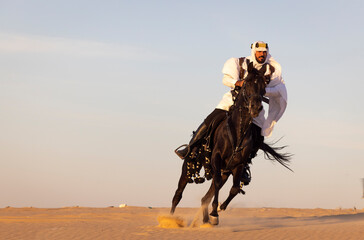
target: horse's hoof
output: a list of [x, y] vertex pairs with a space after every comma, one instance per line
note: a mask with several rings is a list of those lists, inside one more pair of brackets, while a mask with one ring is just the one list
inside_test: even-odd
[[210, 224], [213, 225], [218, 225], [219, 223], [219, 217], [217, 216], [211, 216], [210, 214]]
[[223, 204], [219, 204], [217, 210], [218, 212], [223, 211], [227, 210], [226, 209], [226, 206]]

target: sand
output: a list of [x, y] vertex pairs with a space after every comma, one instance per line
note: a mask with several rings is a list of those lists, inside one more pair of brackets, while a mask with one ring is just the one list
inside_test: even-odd
[[72, 207], [52, 209], [34, 208], [0, 208], [0, 240], [45, 239], [49, 240], [66, 239], [94, 239], [206, 239], [331, 239], [364, 239], [364, 210], [348, 209], [298, 209], [276, 208], [232, 208], [220, 213], [220, 225], [212, 226], [208, 224], [202, 225], [199, 209], [195, 208], [177, 208], [175, 215], [171, 217], [167, 208], [133, 207], [128, 206], [123, 208], [94, 208]]

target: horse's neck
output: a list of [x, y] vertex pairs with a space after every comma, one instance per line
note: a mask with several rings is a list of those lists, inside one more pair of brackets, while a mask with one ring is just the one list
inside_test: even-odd
[[245, 107], [241, 108], [241, 112], [240, 113], [239, 108], [235, 108], [233, 112], [231, 114], [230, 125], [231, 125], [230, 129], [234, 132], [238, 140], [244, 132], [249, 127], [249, 123], [250, 123], [252, 119], [248, 112], [247, 108], [243, 108]]

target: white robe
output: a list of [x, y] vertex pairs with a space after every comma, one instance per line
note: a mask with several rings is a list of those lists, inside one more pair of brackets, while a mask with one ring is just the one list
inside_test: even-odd
[[[278, 63], [268, 54], [266, 62], [272, 65], [275, 69], [274, 73], [272, 74], [270, 83], [266, 86], [266, 92], [265, 96], [269, 98], [269, 106], [268, 115], [265, 119], [265, 112], [264, 108], [260, 113], [259, 116], [253, 119], [253, 122], [257, 125], [262, 128], [261, 134], [264, 136], [269, 137], [272, 133], [273, 128], [276, 123], [282, 116], [285, 111], [287, 104], [287, 93], [286, 89], [285, 84], [282, 77], [280, 64]], [[225, 62], [225, 63], [222, 71], [224, 75], [223, 80], [223, 84], [230, 87], [232, 91], [235, 87], [235, 82], [239, 80], [239, 62], [238, 58], [231, 58]], [[233, 104], [232, 96], [230, 91], [225, 94], [220, 102], [216, 108], [221, 109], [228, 111]], [[247, 65], [245, 60], [242, 65], [245, 70], [244, 79], [247, 75]], [[261, 64], [256, 64], [255, 67], [259, 70], [261, 68]], [[250, 55], [249, 57], [245, 58], [248, 59], [252, 62], [255, 63]], [[266, 75], [270, 73], [270, 69], [267, 67]]]

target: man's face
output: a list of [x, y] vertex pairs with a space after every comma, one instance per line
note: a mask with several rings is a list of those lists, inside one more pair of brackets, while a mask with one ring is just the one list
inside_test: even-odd
[[267, 52], [265, 51], [256, 51], [255, 56], [256, 59], [258, 63], [264, 63], [266, 59], [267, 55]]

